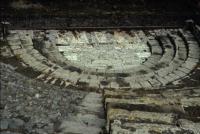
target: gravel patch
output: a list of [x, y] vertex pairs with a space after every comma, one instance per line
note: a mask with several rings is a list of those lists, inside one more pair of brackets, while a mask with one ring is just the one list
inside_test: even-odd
[[0, 93], [1, 97], [0, 110], [1, 114], [0, 117], [1, 121], [0, 126], [0, 132], [7, 134], [15, 134], [19, 133], [28, 134], [43, 134], [47, 133], [49, 134], [54, 133], [58, 133], [60, 125], [62, 121], [67, 119], [69, 115], [78, 113], [77, 106], [81, 103], [87, 92], [83, 92], [70, 89], [62, 88], [56, 86], [45, 84], [41, 82], [36, 81], [21, 75], [16, 72], [12, 66], [0, 62], [1, 79], [0, 84], [1, 82], [1, 88]]

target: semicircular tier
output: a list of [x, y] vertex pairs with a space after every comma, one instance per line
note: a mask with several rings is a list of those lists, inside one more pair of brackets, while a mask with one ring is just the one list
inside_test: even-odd
[[171, 84], [176, 84], [187, 77], [199, 66], [200, 52], [200, 47], [197, 38], [193, 35], [191, 31], [180, 29], [161, 29], [157, 30], [140, 30], [120, 31], [114, 30], [104, 31], [92, 31], [88, 32], [84, 31], [66, 31], [50, 30], [46, 31], [36, 30], [16, 30], [11, 31], [7, 39], [9, 45], [13, 53], [19, 60], [21, 62], [41, 74], [36, 77], [46, 83], [55, 84], [62, 86], [67, 86], [71, 85], [79, 87], [102, 88], [147, 88], [165, 86]]

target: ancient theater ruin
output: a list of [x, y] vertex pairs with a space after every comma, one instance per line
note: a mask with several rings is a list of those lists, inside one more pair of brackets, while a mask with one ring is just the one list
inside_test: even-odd
[[74, 0], [64, 1], [60, 0], [47, 2], [42, 0], [21, 0], [17, 1], [10, 0], [1, 2], [1, 34], [0, 38], [1, 52], [1, 59], [0, 64], [1, 74], [0, 133], [5, 134], [200, 134], [200, 2], [196, 0], [176, 0], [172, 1], [166, 0], [161, 1], [157, 0], [104, 0], [100, 1]]

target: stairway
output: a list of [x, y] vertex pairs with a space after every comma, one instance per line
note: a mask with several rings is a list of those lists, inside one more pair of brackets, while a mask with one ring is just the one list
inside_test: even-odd
[[102, 100], [102, 95], [97, 93], [93, 93], [91, 92], [84, 98], [81, 104], [77, 106], [78, 111], [79, 111], [77, 115], [75, 115], [69, 116], [69, 119], [65, 121], [62, 122], [61, 127], [61, 133], [80, 134], [103, 134], [103, 129], [105, 125], [105, 121], [103, 105]]

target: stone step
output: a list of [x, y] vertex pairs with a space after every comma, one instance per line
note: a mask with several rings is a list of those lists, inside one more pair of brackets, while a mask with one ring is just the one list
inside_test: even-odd
[[165, 98], [167, 99], [162, 98], [146, 97], [138, 97], [130, 99], [109, 98], [105, 98], [105, 108], [107, 109], [112, 107], [113, 108], [121, 108], [131, 110], [142, 110], [152, 112], [169, 112], [184, 113], [184, 112], [181, 105], [179, 100], [174, 98]]
[[147, 96], [151, 97], [152, 96], [161, 97], [165, 97], [169, 98], [174, 97], [182, 98], [193, 97], [198, 97], [200, 92], [199, 87], [190, 87], [190, 88], [172, 89], [163, 90], [161, 89], [152, 89], [146, 90], [126, 89], [128, 90], [118, 89], [119, 90], [113, 89], [112, 90], [106, 89], [104, 91], [104, 98], [124, 98], [129, 99], [137, 97]]
[[158, 124], [142, 123], [122, 123], [119, 121], [115, 121], [115, 122], [111, 124], [110, 131], [111, 133], [109, 134], [116, 134], [122, 132], [120, 133], [135, 134], [179, 134], [177, 133], [184, 134], [197, 134], [199, 133], [194, 133], [193, 131], [185, 129], [180, 128], [176, 126], [170, 125]]
[[96, 115], [100, 118], [104, 118], [105, 115], [103, 106], [95, 107], [89, 107], [77, 106], [77, 108], [81, 113], [86, 114], [92, 114]]
[[153, 112], [135, 111], [131, 111], [123, 109], [109, 108], [107, 111], [107, 125], [111, 125], [109, 123], [115, 120], [120, 120], [122, 122], [133, 122], [138, 123], [136, 122], [151, 123], [156, 123], [161, 124], [159, 123], [166, 124], [174, 124], [175, 122], [176, 117], [175, 114], [171, 113], [161, 113]]

